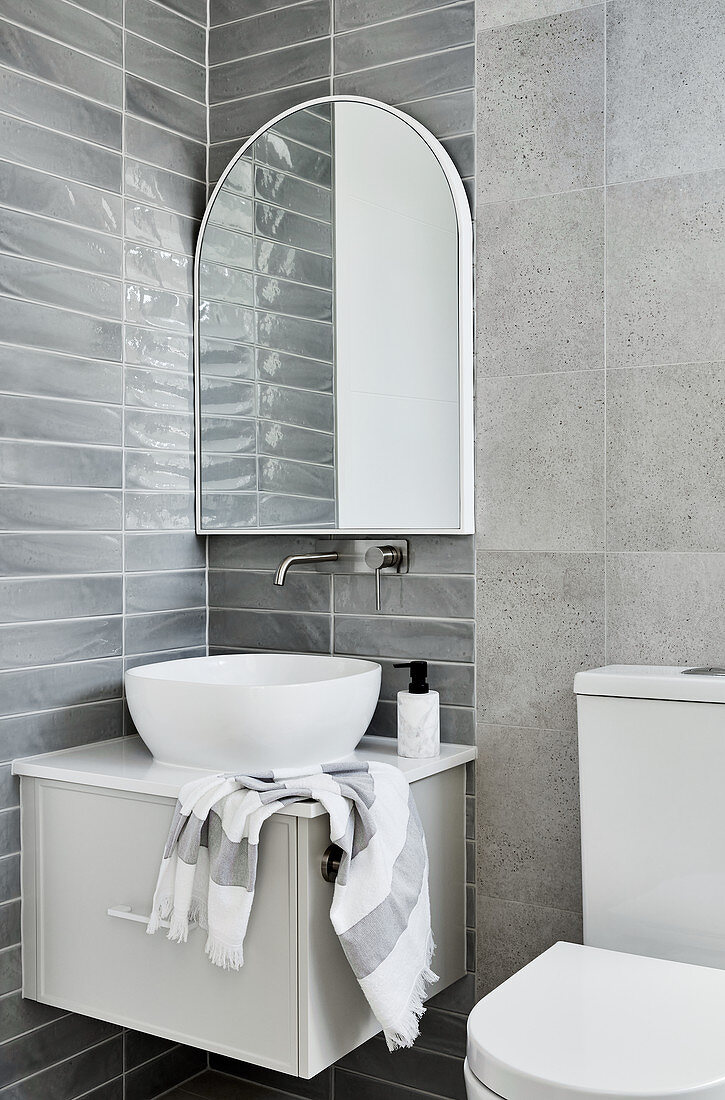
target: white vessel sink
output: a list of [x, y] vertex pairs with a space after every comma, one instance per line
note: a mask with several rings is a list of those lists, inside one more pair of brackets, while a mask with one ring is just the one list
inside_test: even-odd
[[183, 659], [137, 667], [126, 672], [126, 697], [135, 726], [156, 760], [167, 764], [247, 773], [315, 765], [342, 758], [354, 750], [371, 721], [380, 691], [381, 667], [373, 661], [341, 657], [275, 654], [253, 654]]

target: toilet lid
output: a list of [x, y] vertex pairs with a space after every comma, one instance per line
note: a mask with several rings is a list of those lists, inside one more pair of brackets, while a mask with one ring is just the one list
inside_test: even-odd
[[507, 1100], [581, 1100], [673, 1100], [696, 1093], [697, 1100], [725, 1100], [725, 971], [559, 942], [479, 1002], [468, 1017], [468, 1055], [470, 1069], [490, 1090]]

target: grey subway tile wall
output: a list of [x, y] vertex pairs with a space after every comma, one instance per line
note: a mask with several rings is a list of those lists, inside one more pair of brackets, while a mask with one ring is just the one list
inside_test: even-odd
[[[382, 5], [378, 0], [343, 0], [290, 4], [210, 0], [210, 183], [214, 182], [244, 140], [283, 109], [332, 92], [367, 95], [398, 107], [429, 126], [444, 142], [472, 192], [474, 170], [474, 4], [401, 1]], [[395, 697], [408, 682], [392, 662], [417, 657], [431, 659], [431, 684], [440, 690], [442, 738], [454, 742], [474, 743], [474, 634], [475, 556], [473, 538], [416, 537], [411, 540], [411, 569], [407, 577], [382, 579], [383, 612], [375, 614], [373, 577], [328, 576], [304, 570], [291, 575], [282, 590], [272, 586], [273, 571], [284, 555], [314, 549], [314, 538], [259, 536], [211, 536], [209, 540], [209, 636], [211, 652], [275, 649], [368, 656], [382, 662], [384, 673], [381, 697], [371, 732], [395, 736]], [[422, 1088], [435, 1097], [462, 1097], [465, 1015], [473, 1002], [473, 974], [433, 1001], [415, 1053], [389, 1056], [377, 1039], [311, 1083], [211, 1056], [210, 1065], [249, 1082], [240, 1097], [267, 1086], [293, 1096], [329, 1097], [331, 1088], [352, 1100], [388, 1096], [406, 1100]], [[258, 373], [262, 415], [258, 452], [283, 461], [260, 467], [281, 489], [290, 476], [299, 477], [302, 462], [331, 466], [332, 399], [326, 414], [318, 394], [332, 391], [326, 347], [306, 359], [295, 341], [307, 331], [284, 324], [284, 354], [258, 352]], [[281, 292], [278, 301], [303, 303], [303, 317], [319, 319], [328, 302], [323, 294], [301, 293], [299, 286], [327, 290], [332, 275], [322, 256], [296, 250], [293, 289], [282, 282], [291, 248], [265, 241], [262, 271]], [[310, 133], [302, 135], [277, 127], [306, 150], [304, 198], [311, 204], [319, 203], [319, 187], [329, 185], [327, 161], [321, 155], [320, 122], [309, 113]], [[277, 191], [274, 201], [284, 206], [278, 143], [266, 142], [260, 151]], [[300, 402], [285, 415], [285, 391], [274, 383], [318, 391], [299, 420]], [[213, 1075], [193, 1083], [201, 1095], [224, 1095]], [[470, 968], [475, 962], [475, 911], [472, 887], [469, 914]], [[262, 336], [281, 331], [275, 316], [261, 322]], [[257, 275], [257, 295], [264, 295], [267, 285]], [[474, 819], [471, 785], [468, 818]], [[474, 861], [470, 859], [470, 883], [474, 881]]]
[[646, 0], [611, 0], [607, 5], [535, 0], [486, 0], [478, 5], [478, 190], [478, 745], [478, 991], [484, 994], [557, 940], [582, 936], [573, 676], [580, 669], [606, 663], [721, 664], [725, 645], [725, 554], [722, 487], [723, 341], [725, 286], [723, 146], [714, 118], [725, 47], [721, 4], [698, 0], [686, 7]]
[[202, 0], [179, 3], [42, 0], [31, 5], [9, 0], [0, 12], [0, 744], [0, 1036], [1, 1094], [26, 1100], [69, 1099], [82, 1095], [103, 1100], [146, 1100], [204, 1068], [205, 1054], [155, 1040], [144, 1046], [122, 1029], [20, 999], [17, 787], [9, 775], [9, 759], [120, 736], [131, 729], [123, 706], [123, 664], [205, 652], [205, 547], [192, 531], [191, 257], [205, 196], [206, 121], [205, 82], [206, 3]]

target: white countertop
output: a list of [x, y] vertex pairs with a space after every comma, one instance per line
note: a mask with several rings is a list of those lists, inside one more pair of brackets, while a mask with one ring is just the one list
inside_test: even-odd
[[[139, 736], [130, 736], [95, 744], [13, 760], [13, 774], [123, 791], [176, 798], [181, 787], [190, 780], [212, 772], [165, 764], [155, 761]], [[397, 756], [397, 742], [392, 738], [365, 736], [353, 756], [357, 760], [387, 763], [398, 767], [411, 783], [475, 760], [476, 747], [442, 743], [439, 757], [422, 759], [408, 759]], [[311, 801], [286, 808], [284, 812], [292, 816], [311, 818], [325, 813], [322, 807]]]

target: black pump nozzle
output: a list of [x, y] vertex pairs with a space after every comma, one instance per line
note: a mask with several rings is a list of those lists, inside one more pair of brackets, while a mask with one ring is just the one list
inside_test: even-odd
[[429, 685], [427, 680], [428, 670], [428, 665], [427, 661], [410, 661], [412, 662], [394, 664], [394, 668], [409, 668], [411, 671], [411, 678], [408, 690], [413, 694], [424, 694], [429, 692]]

